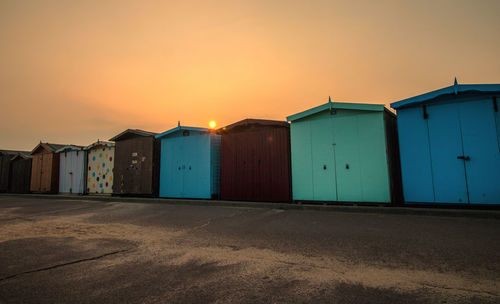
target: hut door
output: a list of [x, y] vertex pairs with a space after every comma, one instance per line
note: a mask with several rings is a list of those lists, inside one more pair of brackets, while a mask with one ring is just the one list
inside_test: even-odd
[[328, 112], [323, 115], [312, 118], [310, 122], [311, 134], [313, 177], [313, 199], [323, 201], [337, 201], [337, 192], [335, 166], [334, 155], [334, 142], [332, 128], [332, 121], [331, 116]]
[[179, 138], [172, 138], [162, 140], [162, 147], [161, 151], [162, 155], [162, 165], [161, 169], [162, 170], [160, 181], [161, 195], [165, 197], [181, 197], [182, 193], [182, 170], [183, 156], [181, 143]]
[[32, 170], [31, 183], [30, 190], [34, 192], [40, 192], [41, 190], [41, 182], [42, 166], [42, 162], [43, 158], [42, 154], [37, 154], [33, 156], [32, 161]]
[[500, 200], [500, 152], [499, 141], [497, 135], [497, 123], [495, 117], [499, 113], [495, 111], [491, 98], [485, 100], [460, 103], [460, 117], [465, 159], [460, 161], [465, 164], [470, 203], [473, 204], [497, 204]]
[[465, 165], [463, 160], [456, 157], [464, 155], [460, 122], [458, 109], [456, 104], [441, 104], [427, 107], [428, 118], [427, 119], [430, 149], [432, 173], [435, 201], [443, 203], [468, 203], [467, 184], [465, 174]]
[[43, 157], [42, 162], [41, 186], [41, 191], [44, 192], [50, 192], [51, 190], [52, 176], [52, 166], [53, 154], [51, 153], [43, 153], [42, 156]]
[[335, 145], [334, 145], [338, 201], [362, 201], [363, 190], [361, 184], [361, 176], [359, 155], [360, 151], [358, 129], [357, 116], [352, 115], [342, 116], [337, 117], [333, 116], [333, 128]]

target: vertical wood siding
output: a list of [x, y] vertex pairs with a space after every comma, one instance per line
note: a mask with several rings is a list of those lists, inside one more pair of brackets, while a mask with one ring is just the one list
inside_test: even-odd
[[10, 165], [10, 160], [13, 156], [9, 154], [0, 154], [0, 192], [7, 192], [8, 190], [9, 181]]
[[30, 183], [32, 160], [30, 159], [21, 159], [17, 158], [11, 162], [11, 170], [9, 188], [9, 192], [14, 193], [29, 193], [30, 187]]
[[60, 161], [60, 166], [59, 173], [60, 171], [59, 182], [59, 193], [76, 193], [80, 194], [84, 192], [84, 185], [86, 176], [85, 163], [85, 151], [81, 150], [79, 151], [68, 151], [59, 153]]
[[31, 185], [30, 190], [37, 193], [57, 193], [59, 184], [59, 154], [50, 153], [44, 152], [33, 154], [32, 169]]
[[153, 136], [147, 137], [140, 136], [116, 141], [115, 146], [115, 158], [114, 171], [113, 194], [122, 195], [135, 195], [156, 196], [158, 191], [159, 163], [158, 161], [159, 155], [155, 148], [158, 147], [158, 143]]
[[221, 145], [221, 198], [225, 200], [268, 201], [289, 201], [291, 197], [290, 182], [290, 138], [289, 127], [251, 125], [247, 127], [242, 127], [223, 133]]

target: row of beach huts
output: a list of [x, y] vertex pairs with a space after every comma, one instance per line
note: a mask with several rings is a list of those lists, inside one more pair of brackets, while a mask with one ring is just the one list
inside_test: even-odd
[[461, 85], [455, 81], [454, 85], [393, 103], [391, 107], [397, 111], [397, 115], [383, 105], [375, 104], [328, 102], [317, 107], [289, 116], [286, 121], [246, 119], [215, 130], [181, 125], [159, 134], [135, 129], [126, 130], [107, 141], [98, 141], [87, 146], [65, 145], [40, 142], [31, 152], [0, 150], [0, 191], [18, 193], [65, 193], [99, 195], [119, 195], [182, 198], [280, 202], [301, 201], [387, 203], [466, 204], [500, 204], [500, 116], [497, 99], [500, 92], [500, 84]]

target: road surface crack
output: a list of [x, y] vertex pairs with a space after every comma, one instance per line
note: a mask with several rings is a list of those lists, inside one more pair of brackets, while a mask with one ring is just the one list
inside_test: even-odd
[[119, 250], [110, 252], [100, 255], [88, 258], [81, 259], [64, 263], [54, 265], [42, 268], [27, 271], [0, 278], [0, 282], [14, 278], [23, 275], [50, 270], [62, 267], [80, 263], [84, 262], [97, 260], [102, 258], [121, 253], [130, 251], [130, 249], [122, 249], [124, 250]]

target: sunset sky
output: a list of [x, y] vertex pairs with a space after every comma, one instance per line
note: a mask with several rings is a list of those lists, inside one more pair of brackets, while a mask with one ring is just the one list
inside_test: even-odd
[[176, 126], [179, 119], [183, 125], [206, 127], [212, 119], [220, 127], [245, 118], [258, 118], [284, 120], [286, 116], [326, 102], [330, 94], [334, 101], [389, 103], [452, 84], [455, 75], [461, 83], [500, 83], [500, 0], [340, 1], [291, 0], [217, 1], [106, 1], [0, 0], [0, 149], [32, 149], [40, 140], [58, 143], [87, 145], [99, 139], [108, 139], [127, 128], [135, 128], [161, 132]]

